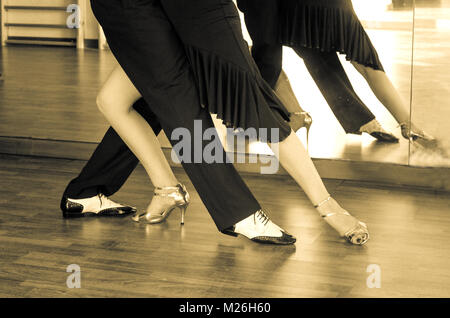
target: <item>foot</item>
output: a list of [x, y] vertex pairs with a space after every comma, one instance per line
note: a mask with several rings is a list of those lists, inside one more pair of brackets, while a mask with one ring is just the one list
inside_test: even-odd
[[336, 202], [333, 198], [329, 197], [324, 201], [319, 204], [316, 208], [324, 220], [332, 227], [338, 232], [341, 237], [345, 237], [350, 243], [357, 245], [362, 245], [366, 243], [369, 238], [369, 233], [366, 224], [357, 220], [356, 218], [352, 216]]
[[400, 124], [402, 136], [406, 139], [410, 140], [412, 142], [425, 148], [435, 148], [438, 146], [438, 142], [436, 138], [419, 129], [413, 125], [403, 123], [401, 124]]
[[74, 199], [63, 197], [61, 204], [61, 208], [64, 218], [71, 218], [87, 216], [125, 216], [136, 212], [136, 208], [130, 206], [126, 206], [115, 202], [111, 200], [103, 194], [99, 194], [99, 195], [92, 197], [84, 199]]
[[381, 142], [395, 143], [399, 142], [399, 139], [391, 133], [387, 132], [376, 119], [373, 119], [373, 120], [366, 124], [360, 127], [359, 132], [362, 133], [367, 133]]
[[165, 221], [172, 211], [178, 208], [181, 212], [181, 224], [184, 224], [184, 219], [186, 210], [190, 202], [190, 197], [185, 186], [181, 184], [177, 184], [176, 186], [171, 187], [157, 188], [155, 189], [153, 198], [146, 211], [141, 213], [137, 212], [133, 215], [132, 220], [136, 222], [141, 222], [155, 224]]
[[296, 238], [289, 234], [272, 222], [266, 214], [261, 210], [257, 211], [257, 212], [222, 232], [227, 235], [234, 236], [242, 235], [255, 242], [265, 244], [288, 245], [296, 243]]
[[290, 113], [290, 121], [289, 123], [292, 129], [296, 132], [303, 127], [305, 127], [308, 132], [310, 128], [312, 123], [312, 118], [308, 112], [303, 111], [301, 112]]

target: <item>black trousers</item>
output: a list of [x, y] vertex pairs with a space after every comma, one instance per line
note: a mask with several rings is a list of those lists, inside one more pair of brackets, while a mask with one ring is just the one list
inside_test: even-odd
[[[195, 129], [194, 120], [201, 120], [203, 133], [206, 129], [214, 127], [209, 113], [200, 104], [197, 88], [182, 45], [158, 0], [135, 1], [131, 0], [91, 0], [93, 11], [103, 28], [111, 49], [117, 59], [133, 83], [142, 95], [146, 103], [139, 101], [134, 105], [152, 126], [156, 134], [161, 127], [169, 138], [174, 130], [181, 127], [188, 129], [193, 137]], [[256, 200], [231, 163], [192, 163], [183, 162], [183, 166], [220, 231], [251, 215], [261, 207]], [[79, 176], [71, 182], [65, 192], [68, 197], [86, 197], [101, 190], [106, 195], [110, 195], [119, 189], [137, 164], [137, 160], [116, 133], [110, 129]], [[226, 162], [226, 155], [222, 147], [220, 150]], [[192, 162], [194, 162], [194, 152], [192, 154]], [[202, 148], [207, 142], [203, 141]]]
[[[355, 92], [351, 83], [338, 57], [336, 52], [322, 52], [318, 50], [300, 47], [302, 48], [292, 48], [303, 60], [307, 69], [339, 122], [347, 133], [357, 133], [360, 127], [376, 118], [373, 114]], [[256, 62], [264, 79], [274, 88], [282, 69], [282, 45], [272, 44], [264, 44], [254, 43], [252, 50], [252, 55]]]

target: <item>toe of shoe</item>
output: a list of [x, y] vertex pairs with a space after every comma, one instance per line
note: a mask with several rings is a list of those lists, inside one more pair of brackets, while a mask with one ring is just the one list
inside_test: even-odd
[[252, 241], [264, 244], [286, 245], [290, 245], [295, 243], [297, 239], [293, 236], [285, 232], [282, 232], [282, 236], [278, 237], [270, 236], [262, 236], [256, 237], [251, 239]]
[[102, 210], [98, 213], [97, 214], [101, 216], [124, 216], [136, 213], [136, 208], [128, 206], [123, 206], [125, 207], [118, 207], [110, 208]]
[[380, 141], [387, 142], [389, 142], [394, 143], [399, 142], [399, 139], [393, 135], [387, 133], [379, 132], [373, 132], [371, 135], [375, 138]]

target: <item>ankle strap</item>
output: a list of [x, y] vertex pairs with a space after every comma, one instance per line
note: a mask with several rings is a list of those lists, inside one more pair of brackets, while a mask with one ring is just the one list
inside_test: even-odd
[[332, 199], [331, 195], [330, 194], [327, 198], [316, 205], [313, 207], [317, 208], [321, 206]]
[[186, 192], [186, 190], [185, 186], [181, 184], [177, 184], [176, 186], [170, 187], [156, 187], [154, 190], [154, 194], [161, 196], [168, 195], [169, 195], [175, 192]]

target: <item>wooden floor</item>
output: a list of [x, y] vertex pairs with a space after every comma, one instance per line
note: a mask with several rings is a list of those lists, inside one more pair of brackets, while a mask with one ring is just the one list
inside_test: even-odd
[[[185, 174], [177, 169], [178, 179], [186, 184], [193, 199], [188, 211], [185, 227], [179, 225], [179, 216], [175, 214], [165, 224], [150, 226], [135, 224], [129, 219], [101, 219], [93, 218], [62, 220], [59, 209], [59, 199], [65, 185], [82, 167], [84, 161], [0, 156], [0, 240], [1, 244], [0, 271], [0, 297], [351, 297], [450, 297], [450, 195], [400, 188], [388, 188], [378, 185], [336, 181], [327, 182], [328, 189], [348, 210], [368, 224], [372, 238], [365, 247], [352, 246], [339, 239], [331, 228], [320, 219], [303, 194], [291, 179], [281, 176], [246, 175], [245, 180], [274, 220], [298, 238], [296, 245], [288, 247], [262, 246], [242, 238], [232, 238], [219, 234]], [[124, 187], [115, 197], [119, 201], [133, 204], [143, 209], [151, 198], [152, 187], [140, 166]], [[81, 269], [81, 289], [68, 289], [66, 267], [71, 264], [78, 264]], [[369, 275], [366, 270], [372, 263], [381, 267], [381, 289], [369, 289], [365, 283]]]

